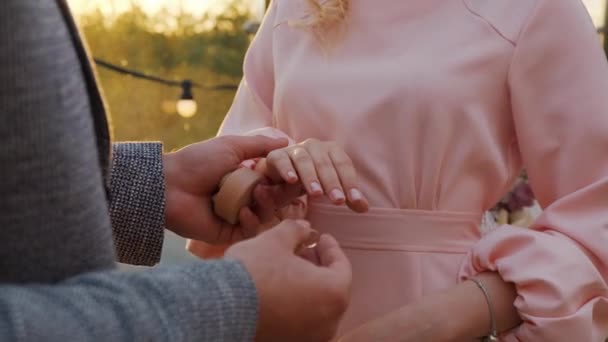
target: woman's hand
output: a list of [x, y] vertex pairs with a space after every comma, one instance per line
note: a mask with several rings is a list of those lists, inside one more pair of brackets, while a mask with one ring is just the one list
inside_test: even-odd
[[253, 196], [254, 204], [250, 207], [246, 207], [242, 208], [239, 214], [239, 224], [244, 231], [253, 231], [257, 234], [277, 225], [282, 221], [287, 219], [294, 220], [304, 219], [307, 213], [306, 206], [306, 200], [302, 199], [303, 189], [299, 184], [274, 184], [264, 183], [259, 185], [254, 189]]
[[279, 149], [268, 154], [267, 158], [262, 158], [255, 164], [255, 170], [265, 175], [270, 179], [268, 183], [259, 185], [254, 192], [254, 199], [255, 205], [251, 208], [245, 208], [241, 211], [240, 222], [245, 231], [262, 231], [285, 219], [303, 219], [306, 215], [306, 200], [300, 196], [305, 195], [316, 197], [326, 194], [335, 205], [347, 204], [354, 212], [366, 212], [369, 206], [367, 201], [359, 189], [357, 182], [357, 175], [351, 160], [340, 146], [333, 142], [323, 142], [312, 138], [296, 145]]
[[329, 141], [321, 141], [314, 139], [310, 139], [292, 146], [276, 150], [268, 154], [264, 162], [265, 173], [273, 180], [281, 179], [288, 184], [301, 184], [308, 195], [312, 197], [317, 197], [326, 194], [333, 203], [338, 205], [345, 204], [355, 212], [366, 212], [369, 206], [367, 201], [358, 186], [356, 171], [351, 160], [342, 148], [337, 143]]

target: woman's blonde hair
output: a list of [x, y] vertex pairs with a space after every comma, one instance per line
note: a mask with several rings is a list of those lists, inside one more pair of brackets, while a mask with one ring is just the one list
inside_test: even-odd
[[301, 24], [302, 24], [316, 30], [324, 30], [336, 25], [336, 24], [345, 21], [348, 9], [348, 0], [305, 0], [310, 5], [312, 12]]
[[329, 31], [333, 28], [344, 22], [347, 16], [349, 0], [304, 0], [310, 7], [312, 12], [306, 14], [301, 20], [290, 21], [290, 25], [310, 30], [318, 38], [322, 48], [327, 53], [328, 48], [332, 45], [330, 42]]

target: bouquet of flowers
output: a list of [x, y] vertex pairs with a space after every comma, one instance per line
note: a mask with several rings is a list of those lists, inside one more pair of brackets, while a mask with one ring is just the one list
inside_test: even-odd
[[497, 225], [509, 224], [522, 227], [529, 227], [540, 213], [541, 210], [536, 200], [529, 184], [527, 175], [524, 169], [520, 175], [512, 190], [493, 208], [490, 211]]

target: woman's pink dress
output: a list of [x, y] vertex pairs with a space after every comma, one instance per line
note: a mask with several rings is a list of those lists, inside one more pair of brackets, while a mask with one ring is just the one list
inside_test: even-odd
[[[356, 214], [321, 200], [308, 202], [308, 217], [316, 229], [336, 236], [353, 264], [354, 278], [352, 304], [339, 331], [344, 332], [427, 295], [446, 289], [480, 272], [497, 271], [506, 281], [515, 283], [519, 295], [515, 304], [525, 323], [504, 336], [505, 340], [542, 341], [603, 341], [608, 334], [608, 66], [591, 21], [580, 0], [434, 0], [414, 1], [392, 0], [352, 0], [345, 29], [328, 32], [325, 46], [312, 32], [290, 24], [310, 13], [304, 0], [275, 0], [248, 52], [244, 66], [245, 76], [220, 134], [284, 134], [298, 142], [310, 138], [338, 141], [355, 163], [361, 186], [372, 207], [368, 214]], [[504, 225], [482, 236], [479, 226], [484, 213], [508, 191], [523, 165], [527, 168], [534, 192], [545, 210], [530, 230]]]

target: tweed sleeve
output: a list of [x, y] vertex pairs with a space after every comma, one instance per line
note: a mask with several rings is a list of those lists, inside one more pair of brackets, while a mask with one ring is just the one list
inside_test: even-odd
[[157, 264], [160, 260], [164, 236], [165, 220], [165, 212], [164, 177], [162, 159], [162, 143], [149, 142], [151, 143], [115, 143], [113, 147], [109, 197], [113, 234], [118, 256], [120, 262], [129, 264], [151, 266]]
[[152, 342], [193, 342], [206, 341], [239, 342], [254, 341], [258, 319], [258, 299], [255, 284], [245, 268], [240, 262], [232, 260], [220, 260], [205, 262], [197, 260], [178, 266], [160, 266], [140, 272], [125, 272], [117, 271], [91, 272], [73, 277], [55, 284], [16, 284], [0, 283], [0, 340], [16, 342], [52, 342], [75, 341], [116, 342], [145, 341]]

